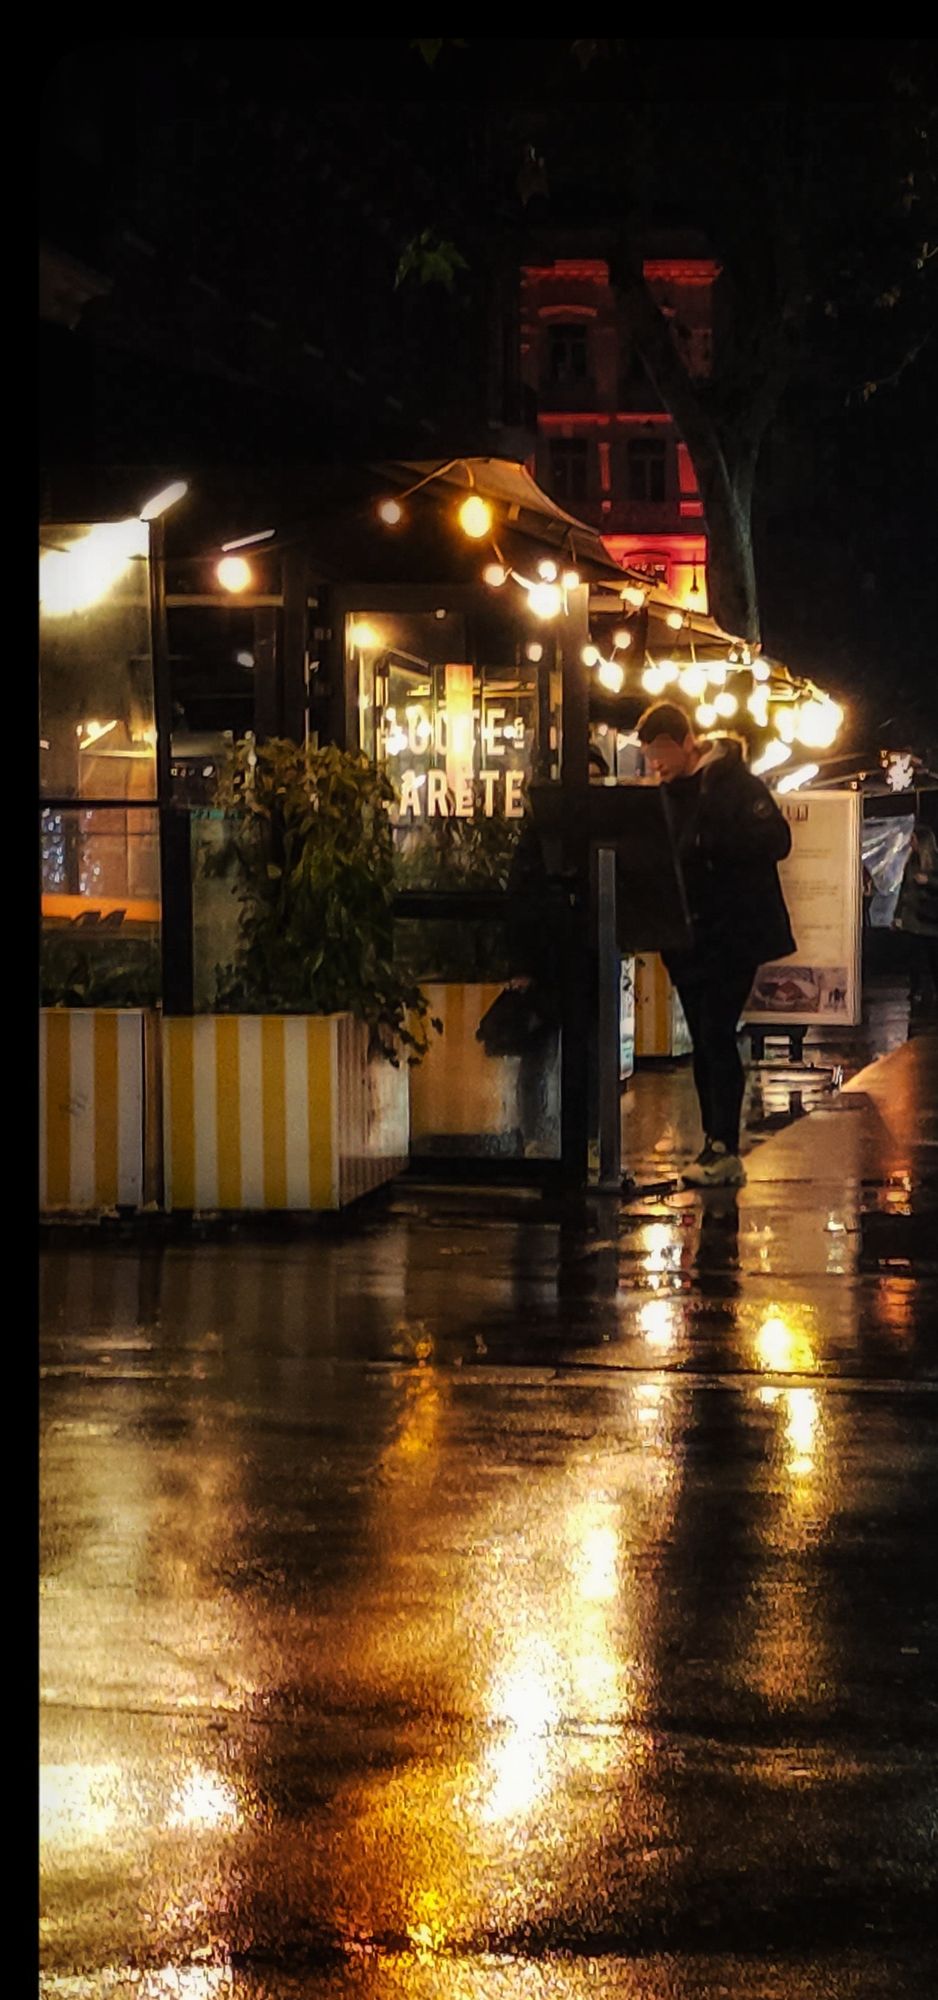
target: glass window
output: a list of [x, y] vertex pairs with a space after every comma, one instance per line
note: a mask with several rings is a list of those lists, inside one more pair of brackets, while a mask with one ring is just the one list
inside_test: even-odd
[[156, 737], [150, 629], [148, 531], [139, 520], [88, 525], [46, 526], [40, 530], [40, 786], [43, 797], [116, 799], [156, 797]]
[[629, 439], [627, 447], [628, 496], [631, 501], [657, 503], [665, 502], [666, 496], [666, 445], [664, 440], [642, 437]]
[[[347, 641], [358, 697], [361, 743], [367, 754], [387, 770], [393, 786], [400, 889], [504, 888], [523, 819], [526, 783], [533, 771], [556, 772], [559, 681], [553, 641], [476, 628], [469, 643], [465, 621], [458, 615], [358, 613], [348, 620]], [[487, 653], [490, 664], [472, 664], [472, 651]]]
[[136, 1006], [156, 1004], [160, 990], [160, 893], [158, 820], [156, 811], [107, 807], [97, 810], [47, 808], [40, 815], [41, 865], [41, 992], [43, 1005]]
[[549, 327], [548, 348], [549, 378], [552, 384], [571, 384], [585, 382], [588, 374], [588, 336], [586, 324], [576, 323], [555, 323]]
[[568, 503], [584, 502], [588, 496], [588, 440], [581, 438], [551, 440], [549, 447], [549, 472], [551, 492], [558, 501]]

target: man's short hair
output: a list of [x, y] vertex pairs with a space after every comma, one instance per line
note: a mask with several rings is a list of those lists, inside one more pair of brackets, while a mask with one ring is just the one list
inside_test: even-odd
[[646, 710], [640, 719], [637, 728], [638, 740], [646, 746], [660, 736], [668, 737], [678, 745], [683, 745], [689, 735], [693, 735], [691, 720], [683, 708], [672, 702], [655, 703]]

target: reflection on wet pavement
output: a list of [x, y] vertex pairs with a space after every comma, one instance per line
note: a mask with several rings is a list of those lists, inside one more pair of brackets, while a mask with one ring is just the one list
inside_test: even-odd
[[303, 1240], [47, 1249], [43, 1271], [42, 1832], [45, 2000], [291, 2000], [294, 1995], [442, 2000], [682, 2000], [925, 1995], [931, 1989], [936, 1775], [936, 1280], [932, 1266], [870, 1264], [863, 1251], [863, 1218], [930, 1212], [914, 1150], [872, 1128], [864, 1107], [815, 1126], [818, 1174], [806, 1173], [806, 1124], [770, 1142], [785, 1173], [703, 1202], [682, 1195], [556, 1216], [519, 1203], [401, 1195], [387, 1215]]

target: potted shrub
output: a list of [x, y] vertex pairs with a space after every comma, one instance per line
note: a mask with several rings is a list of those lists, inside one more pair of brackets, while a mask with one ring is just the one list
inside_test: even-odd
[[393, 948], [394, 855], [389, 781], [359, 754], [274, 740], [258, 746], [250, 736], [237, 748], [219, 779], [216, 804], [224, 815], [222, 840], [202, 866], [230, 877], [238, 903], [238, 942], [231, 963], [217, 967], [213, 1013], [165, 1023], [166, 1152], [168, 1201], [175, 1209], [337, 1208], [397, 1174], [407, 1161], [409, 1133], [407, 1067], [425, 1054], [432, 1026], [426, 996], [395, 964]]

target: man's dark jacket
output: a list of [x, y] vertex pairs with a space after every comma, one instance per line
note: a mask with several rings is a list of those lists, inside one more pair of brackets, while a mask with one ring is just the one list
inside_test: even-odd
[[718, 746], [690, 780], [677, 780], [666, 788], [687, 894], [694, 940], [691, 949], [664, 955], [669, 972], [674, 979], [709, 977], [786, 958], [796, 949], [778, 875], [778, 864], [791, 852], [791, 830], [766, 786], [748, 770], [735, 745]]

